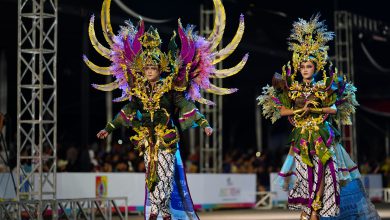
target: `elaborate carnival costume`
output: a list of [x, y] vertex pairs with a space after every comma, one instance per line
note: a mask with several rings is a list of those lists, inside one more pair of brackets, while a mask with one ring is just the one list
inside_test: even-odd
[[[207, 39], [196, 34], [192, 25], [184, 29], [179, 19], [178, 32], [181, 43], [180, 49], [175, 43], [176, 31], [168, 44], [168, 53], [163, 53], [160, 49], [161, 40], [156, 29], [151, 28], [145, 33], [143, 20], [136, 28], [131, 22], [126, 22], [126, 26], [122, 26], [117, 36], [113, 33], [110, 21], [110, 0], [104, 0], [101, 13], [101, 21], [104, 36], [111, 48], [106, 48], [96, 40], [94, 28], [94, 16], [90, 17], [89, 34], [92, 45], [100, 54], [112, 62], [111, 67], [100, 67], [94, 64], [84, 57], [85, 63], [94, 71], [103, 75], [112, 75], [117, 79], [113, 82], [105, 85], [92, 84], [94, 88], [105, 91], [111, 91], [118, 88], [122, 89], [122, 96], [113, 100], [114, 102], [129, 101], [112, 121], [107, 123], [105, 130], [109, 133], [120, 126], [130, 127], [137, 133], [130, 139], [144, 158], [147, 169], [146, 174], [145, 219], [156, 219], [160, 215], [165, 219], [198, 219], [194, 209], [187, 185], [178, 145], [179, 135], [177, 125], [183, 130], [196, 126], [204, 128], [209, 126], [208, 122], [195, 106], [194, 101], [204, 104], [213, 105], [212, 101], [204, 99], [201, 95], [200, 90], [211, 93], [222, 95], [233, 93], [236, 89], [220, 88], [210, 83], [210, 78], [224, 78], [235, 74], [243, 68], [249, 55], [244, 56], [240, 63], [229, 69], [216, 69], [215, 65], [226, 58], [234, 51], [241, 39], [244, 31], [244, 20], [241, 14], [239, 27], [234, 38], [231, 43], [221, 50], [216, 50], [221, 40], [224, 31], [226, 18], [223, 5], [220, 0], [213, 0], [216, 13], [213, 31]], [[159, 81], [153, 86], [142, 73], [145, 65], [158, 65], [162, 73]], [[175, 116], [177, 111], [180, 117]]]
[[[333, 39], [334, 33], [328, 32], [324, 23], [319, 21], [319, 14], [308, 21], [301, 19], [294, 23], [289, 40], [289, 50], [293, 52], [291, 68], [290, 61], [282, 70], [282, 74], [275, 73], [272, 82], [272, 86], [263, 86], [263, 94], [258, 97], [259, 105], [262, 105], [262, 113], [266, 118], [270, 118], [273, 123], [281, 117], [281, 108], [294, 109], [294, 115], [287, 117], [294, 127], [289, 138], [290, 151], [275, 182], [285, 189], [289, 190], [288, 201], [289, 208], [303, 210], [309, 217], [314, 210], [322, 217], [332, 217], [339, 216], [340, 208], [340, 188], [350, 182], [361, 177], [356, 165], [351, 159], [348, 154], [340, 144], [340, 135], [336, 127], [340, 125], [352, 125], [350, 115], [355, 113], [355, 109], [358, 104], [355, 97], [356, 88], [334, 69], [329, 61], [327, 52], [329, 48], [326, 43]], [[355, 203], [362, 206], [359, 219], [375, 219], [379, 218], [373, 206], [368, 200], [364, 193], [364, 189], [360, 187], [362, 194]], [[301, 63], [311, 61], [314, 65], [316, 70], [312, 81], [308, 83], [297, 81], [296, 76]], [[325, 107], [337, 109], [337, 113], [333, 115], [322, 113]], [[307, 114], [302, 109], [308, 102], [310, 110]], [[323, 193], [318, 193], [323, 179]], [[325, 66], [329, 66], [329, 75], [325, 69]], [[352, 216], [344, 218], [352, 219]]]

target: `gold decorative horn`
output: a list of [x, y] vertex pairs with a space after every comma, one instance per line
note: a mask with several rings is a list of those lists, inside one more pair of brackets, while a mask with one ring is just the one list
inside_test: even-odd
[[200, 104], [211, 105], [215, 105], [215, 103], [209, 100], [202, 97], [196, 100], [196, 101], [200, 103]]
[[98, 66], [90, 61], [89, 60], [86, 56], [83, 56], [83, 59], [86, 64], [90, 69], [99, 74], [104, 75], [111, 75], [110, 67], [102, 67]]
[[108, 91], [113, 91], [115, 89], [119, 88], [119, 85], [117, 81], [112, 82], [107, 84], [100, 85], [96, 84], [92, 84], [92, 86], [96, 89], [103, 91], [110, 92]]
[[210, 88], [206, 89], [206, 92], [219, 95], [225, 95], [233, 93], [237, 91], [239, 89], [232, 88], [228, 89], [230, 88], [224, 88], [218, 87], [212, 84], [210, 84]]
[[213, 0], [215, 12], [214, 24], [212, 32], [208, 38], [207, 40], [212, 43], [211, 44], [210, 50], [212, 51], [216, 49], [222, 39], [223, 34], [224, 32], [226, 21], [226, 16], [223, 4], [222, 4], [221, 0]]
[[112, 101], [116, 102], [120, 102], [125, 101], [130, 99], [128, 98], [132, 98], [128, 95], [130, 94], [124, 93], [123, 93], [121, 97], [116, 98]]
[[111, 24], [110, 15], [110, 8], [111, 0], [104, 0], [103, 5], [102, 3], [101, 18], [101, 25], [103, 30], [103, 34], [107, 42], [111, 47], [112, 43], [113, 45], [112, 38], [114, 35]]
[[110, 50], [102, 45], [97, 39], [95, 32], [94, 25], [94, 21], [95, 17], [93, 15], [90, 20], [89, 26], [88, 30], [89, 36], [91, 43], [97, 52], [101, 55], [108, 59], [110, 59]]
[[229, 77], [236, 74], [237, 73], [242, 70], [242, 69], [245, 65], [248, 59], [249, 54], [246, 54], [239, 63], [235, 66], [231, 68], [227, 69], [225, 69], [215, 70], [213, 75], [212, 73], [210, 76], [212, 78], [224, 78]]
[[242, 14], [240, 17], [240, 21], [239, 26], [233, 39], [232, 40], [226, 47], [215, 53], [214, 57], [215, 57], [212, 63], [215, 64], [216, 64], [222, 61], [232, 54], [237, 47], [241, 40], [244, 32], [245, 26], [244, 20], [244, 16]]

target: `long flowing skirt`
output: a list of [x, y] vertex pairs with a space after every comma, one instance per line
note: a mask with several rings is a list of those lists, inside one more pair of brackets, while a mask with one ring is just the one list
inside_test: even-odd
[[313, 167], [308, 166], [302, 162], [301, 157], [296, 153], [295, 158], [296, 167], [295, 174], [297, 178], [292, 188], [289, 192], [288, 201], [288, 207], [293, 210], [304, 210], [308, 216], [312, 210], [312, 205], [316, 197], [316, 195], [320, 187], [321, 178], [323, 175], [324, 187], [324, 191], [322, 197], [322, 207], [319, 211], [319, 216], [337, 216], [339, 212], [340, 193], [337, 175], [336, 176], [335, 163], [331, 158], [324, 166], [316, 155], [313, 158]]
[[341, 187], [340, 215], [336, 217], [321, 217], [321, 219], [326, 220], [379, 220], [380, 218], [374, 206], [371, 202], [366, 193], [363, 185], [360, 179], [354, 179], [345, 186]]
[[[356, 164], [352, 161], [349, 155], [341, 145], [337, 144], [336, 146], [329, 148], [334, 156], [323, 166], [318, 162], [318, 158], [314, 155], [313, 160], [314, 167], [309, 167], [303, 163], [299, 155], [300, 154], [288, 155], [278, 176], [273, 182], [281, 186], [284, 190], [289, 191], [288, 203], [288, 207], [295, 210], [298, 209], [305, 211], [309, 215], [311, 211], [311, 205], [315, 197], [315, 193], [318, 189], [318, 176], [324, 171], [324, 191], [322, 201], [323, 206], [319, 213], [322, 219], [380, 219], [373, 205], [367, 196], [360, 180], [360, 174]], [[355, 216], [356, 218], [350, 218], [345, 216]], [[350, 204], [354, 206], [351, 208]]]

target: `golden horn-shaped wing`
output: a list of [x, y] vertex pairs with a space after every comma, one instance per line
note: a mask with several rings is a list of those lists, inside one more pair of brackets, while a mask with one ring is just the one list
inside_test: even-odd
[[244, 17], [241, 13], [239, 26], [235, 35], [231, 42], [224, 48], [219, 51], [215, 53], [215, 57], [212, 63], [215, 64], [219, 63], [233, 53], [235, 49], [236, 49], [242, 38], [244, 31], [245, 27], [244, 18]]
[[101, 22], [103, 33], [104, 36], [108, 44], [111, 46], [113, 42], [112, 41], [112, 37], [114, 36], [111, 24], [110, 17], [110, 8], [111, 0], [104, 0], [103, 5], [102, 3], [101, 18]]
[[223, 34], [224, 32], [226, 20], [226, 16], [223, 4], [222, 4], [221, 0], [213, 0], [215, 11], [214, 25], [213, 28], [212, 32], [208, 38], [207, 40], [212, 43], [211, 44], [210, 50], [212, 51], [216, 49], [222, 39]]
[[118, 82], [116, 81], [106, 84], [100, 85], [96, 84], [92, 84], [92, 85], [94, 88], [99, 90], [108, 92], [118, 88], [119, 86]]
[[198, 98], [200, 99], [195, 100], [201, 104], [210, 105], [215, 105], [215, 103], [207, 99], [203, 98]]
[[229, 77], [237, 73], [242, 70], [242, 69], [245, 65], [248, 59], [249, 54], [246, 54], [240, 62], [235, 66], [231, 68], [227, 69], [215, 70], [213, 75], [212, 73], [210, 76], [212, 78], [224, 78]]
[[210, 84], [210, 88], [206, 89], [206, 92], [211, 93], [218, 95], [224, 95], [233, 93], [237, 91], [239, 89], [233, 88], [224, 88], [218, 87], [212, 84]]
[[130, 97], [128, 93], [122, 93], [122, 95], [121, 96], [114, 99], [113, 102], [122, 102], [128, 100], [129, 100]]
[[89, 60], [84, 54], [83, 59], [84, 61], [89, 68], [95, 72], [102, 75], [111, 75], [110, 67], [102, 67], [98, 66], [90, 61]]
[[110, 50], [102, 45], [97, 39], [94, 28], [94, 21], [95, 17], [93, 15], [90, 19], [90, 21], [88, 31], [90, 40], [93, 46], [98, 53], [108, 59], [110, 59]]

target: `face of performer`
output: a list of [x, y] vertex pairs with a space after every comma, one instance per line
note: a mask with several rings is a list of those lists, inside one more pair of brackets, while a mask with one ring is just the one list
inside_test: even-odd
[[148, 65], [144, 67], [144, 72], [145, 76], [149, 82], [155, 82], [159, 80], [160, 79], [160, 75], [161, 73], [158, 65]]
[[315, 71], [315, 66], [313, 62], [311, 61], [305, 61], [300, 64], [300, 68], [299, 69], [302, 76], [305, 82], [306, 81], [311, 81], [314, 73]]

